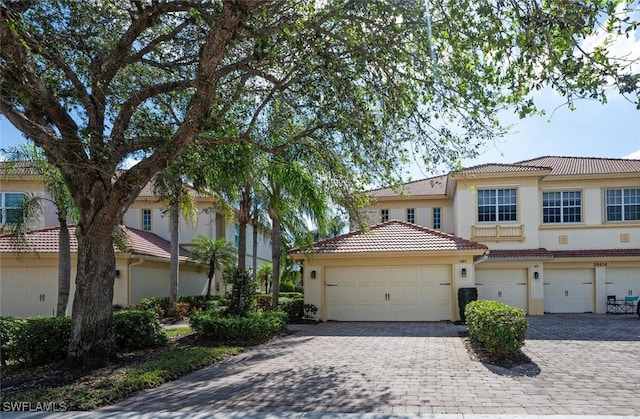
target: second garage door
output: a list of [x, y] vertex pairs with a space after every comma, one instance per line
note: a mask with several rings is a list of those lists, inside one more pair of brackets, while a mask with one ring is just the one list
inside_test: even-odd
[[476, 270], [476, 284], [479, 299], [496, 300], [508, 305], [521, 308], [528, 312], [527, 295], [527, 269], [492, 269], [490, 270]]
[[451, 320], [452, 315], [451, 304], [452, 288], [450, 267], [438, 265], [420, 265], [422, 266], [396, 267], [379, 266], [373, 267], [331, 267], [326, 269], [326, 287], [327, 319], [343, 321], [428, 321]]
[[640, 295], [640, 268], [607, 268], [606, 273], [606, 295], [615, 295], [617, 299], [621, 299], [627, 296], [635, 296]]
[[580, 313], [593, 311], [594, 273], [592, 269], [545, 269], [544, 274], [544, 311], [551, 313]]

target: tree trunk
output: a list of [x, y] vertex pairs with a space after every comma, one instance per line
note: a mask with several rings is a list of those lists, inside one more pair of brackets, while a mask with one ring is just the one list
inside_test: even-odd
[[59, 234], [58, 281], [58, 296], [56, 312], [56, 317], [65, 317], [69, 298], [70, 290], [71, 263], [70, 240], [70, 235], [67, 223], [65, 217], [61, 216], [59, 218], [60, 229]]
[[209, 263], [208, 280], [206, 296], [206, 299], [209, 300], [211, 296], [211, 289], [212, 281], [215, 275], [215, 260], [211, 259]]
[[252, 201], [250, 193], [251, 189], [251, 185], [245, 185], [242, 191], [242, 197], [239, 206], [238, 218], [239, 228], [238, 255], [238, 268], [243, 271], [246, 269], [247, 238], [247, 225], [250, 220], [250, 210], [252, 205]]
[[272, 308], [278, 309], [280, 284], [280, 257], [282, 241], [280, 220], [276, 217], [272, 217], [272, 288]]
[[113, 243], [113, 236], [115, 229], [115, 224], [106, 218], [99, 221], [93, 220], [92, 224], [86, 225], [79, 224], [75, 231], [78, 241], [78, 260], [75, 295], [73, 305], [72, 330], [66, 366], [76, 368], [94, 368], [103, 366], [115, 357], [115, 349], [113, 319], [113, 291], [115, 276], [115, 255]]
[[170, 236], [170, 247], [171, 245], [170, 254], [170, 302], [173, 303], [177, 302], [179, 287], [179, 212], [179, 203], [176, 197], [171, 204], [170, 215], [170, 227], [171, 231]]
[[256, 277], [257, 273], [257, 263], [258, 241], [258, 230], [257, 209], [254, 205], [253, 223], [252, 238], [253, 239], [252, 246], [252, 266], [254, 278]]

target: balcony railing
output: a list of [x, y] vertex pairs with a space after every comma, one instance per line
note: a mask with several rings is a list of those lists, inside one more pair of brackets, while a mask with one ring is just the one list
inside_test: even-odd
[[493, 225], [491, 226], [472, 226], [472, 240], [481, 241], [524, 241], [524, 225]]

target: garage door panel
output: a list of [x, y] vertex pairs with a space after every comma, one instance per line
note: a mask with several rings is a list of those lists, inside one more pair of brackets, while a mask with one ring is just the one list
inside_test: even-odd
[[382, 266], [378, 267], [360, 267], [327, 268], [326, 278], [327, 320], [360, 321], [427, 321], [451, 319], [451, 289], [450, 268], [446, 266], [431, 267], [425, 266], [393, 267]]
[[527, 269], [492, 269], [490, 270], [480, 270], [476, 271], [476, 285], [479, 299], [496, 300], [508, 305], [521, 308], [528, 312], [528, 304]]
[[544, 274], [544, 308], [545, 312], [554, 313], [574, 313], [593, 312], [594, 278], [594, 273], [592, 269], [545, 269]]
[[628, 295], [635, 296], [640, 295], [640, 268], [607, 268], [606, 273], [606, 295], [615, 295], [619, 300]]

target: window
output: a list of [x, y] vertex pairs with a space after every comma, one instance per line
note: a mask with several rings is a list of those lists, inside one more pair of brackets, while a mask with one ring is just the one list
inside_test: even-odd
[[565, 192], [544, 192], [542, 197], [543, 203], [543, 223], [577, 223], [581, 222], [581, 210], [582, 206], [581, 197], [581, 191], [567, 191]]
[[411, 223], [415, 223], [415, 209], [413, 208], [408, 208], [407, 211], [407, 222]]
[[142, 229], [145, 231], [151, 231], [152, 229], [152, 213], [150, 209], [143, 209], [142, 212]]
[[635, 188], [633, 189], [607, 189], [606, 194], [606, 205], [607, 221], [636, 221], [640, 220], [640, 189]]
[[240, 230], [240, 226], [237, 222], [235, 225], [234, 236], [234, 246], [237, 248], [239, 248]]
[[389, 210], [387, 209], [381, 209], [381, 222], [387, 222], [389, 219]]
[[478, 190], [477, 198], [478, 222], [517, 221], [517, 198], [516, 189], [491, 189], [489, 190]]
[[438, 230], [441, 229], [441, 208], [433, 208], [433, 228]]
[[0, 195], [0, 205], [1, 215], [0, 215], [2, 224], [13, 224], [22, 222], [24, 195], [21, 193], [4, 193]]

